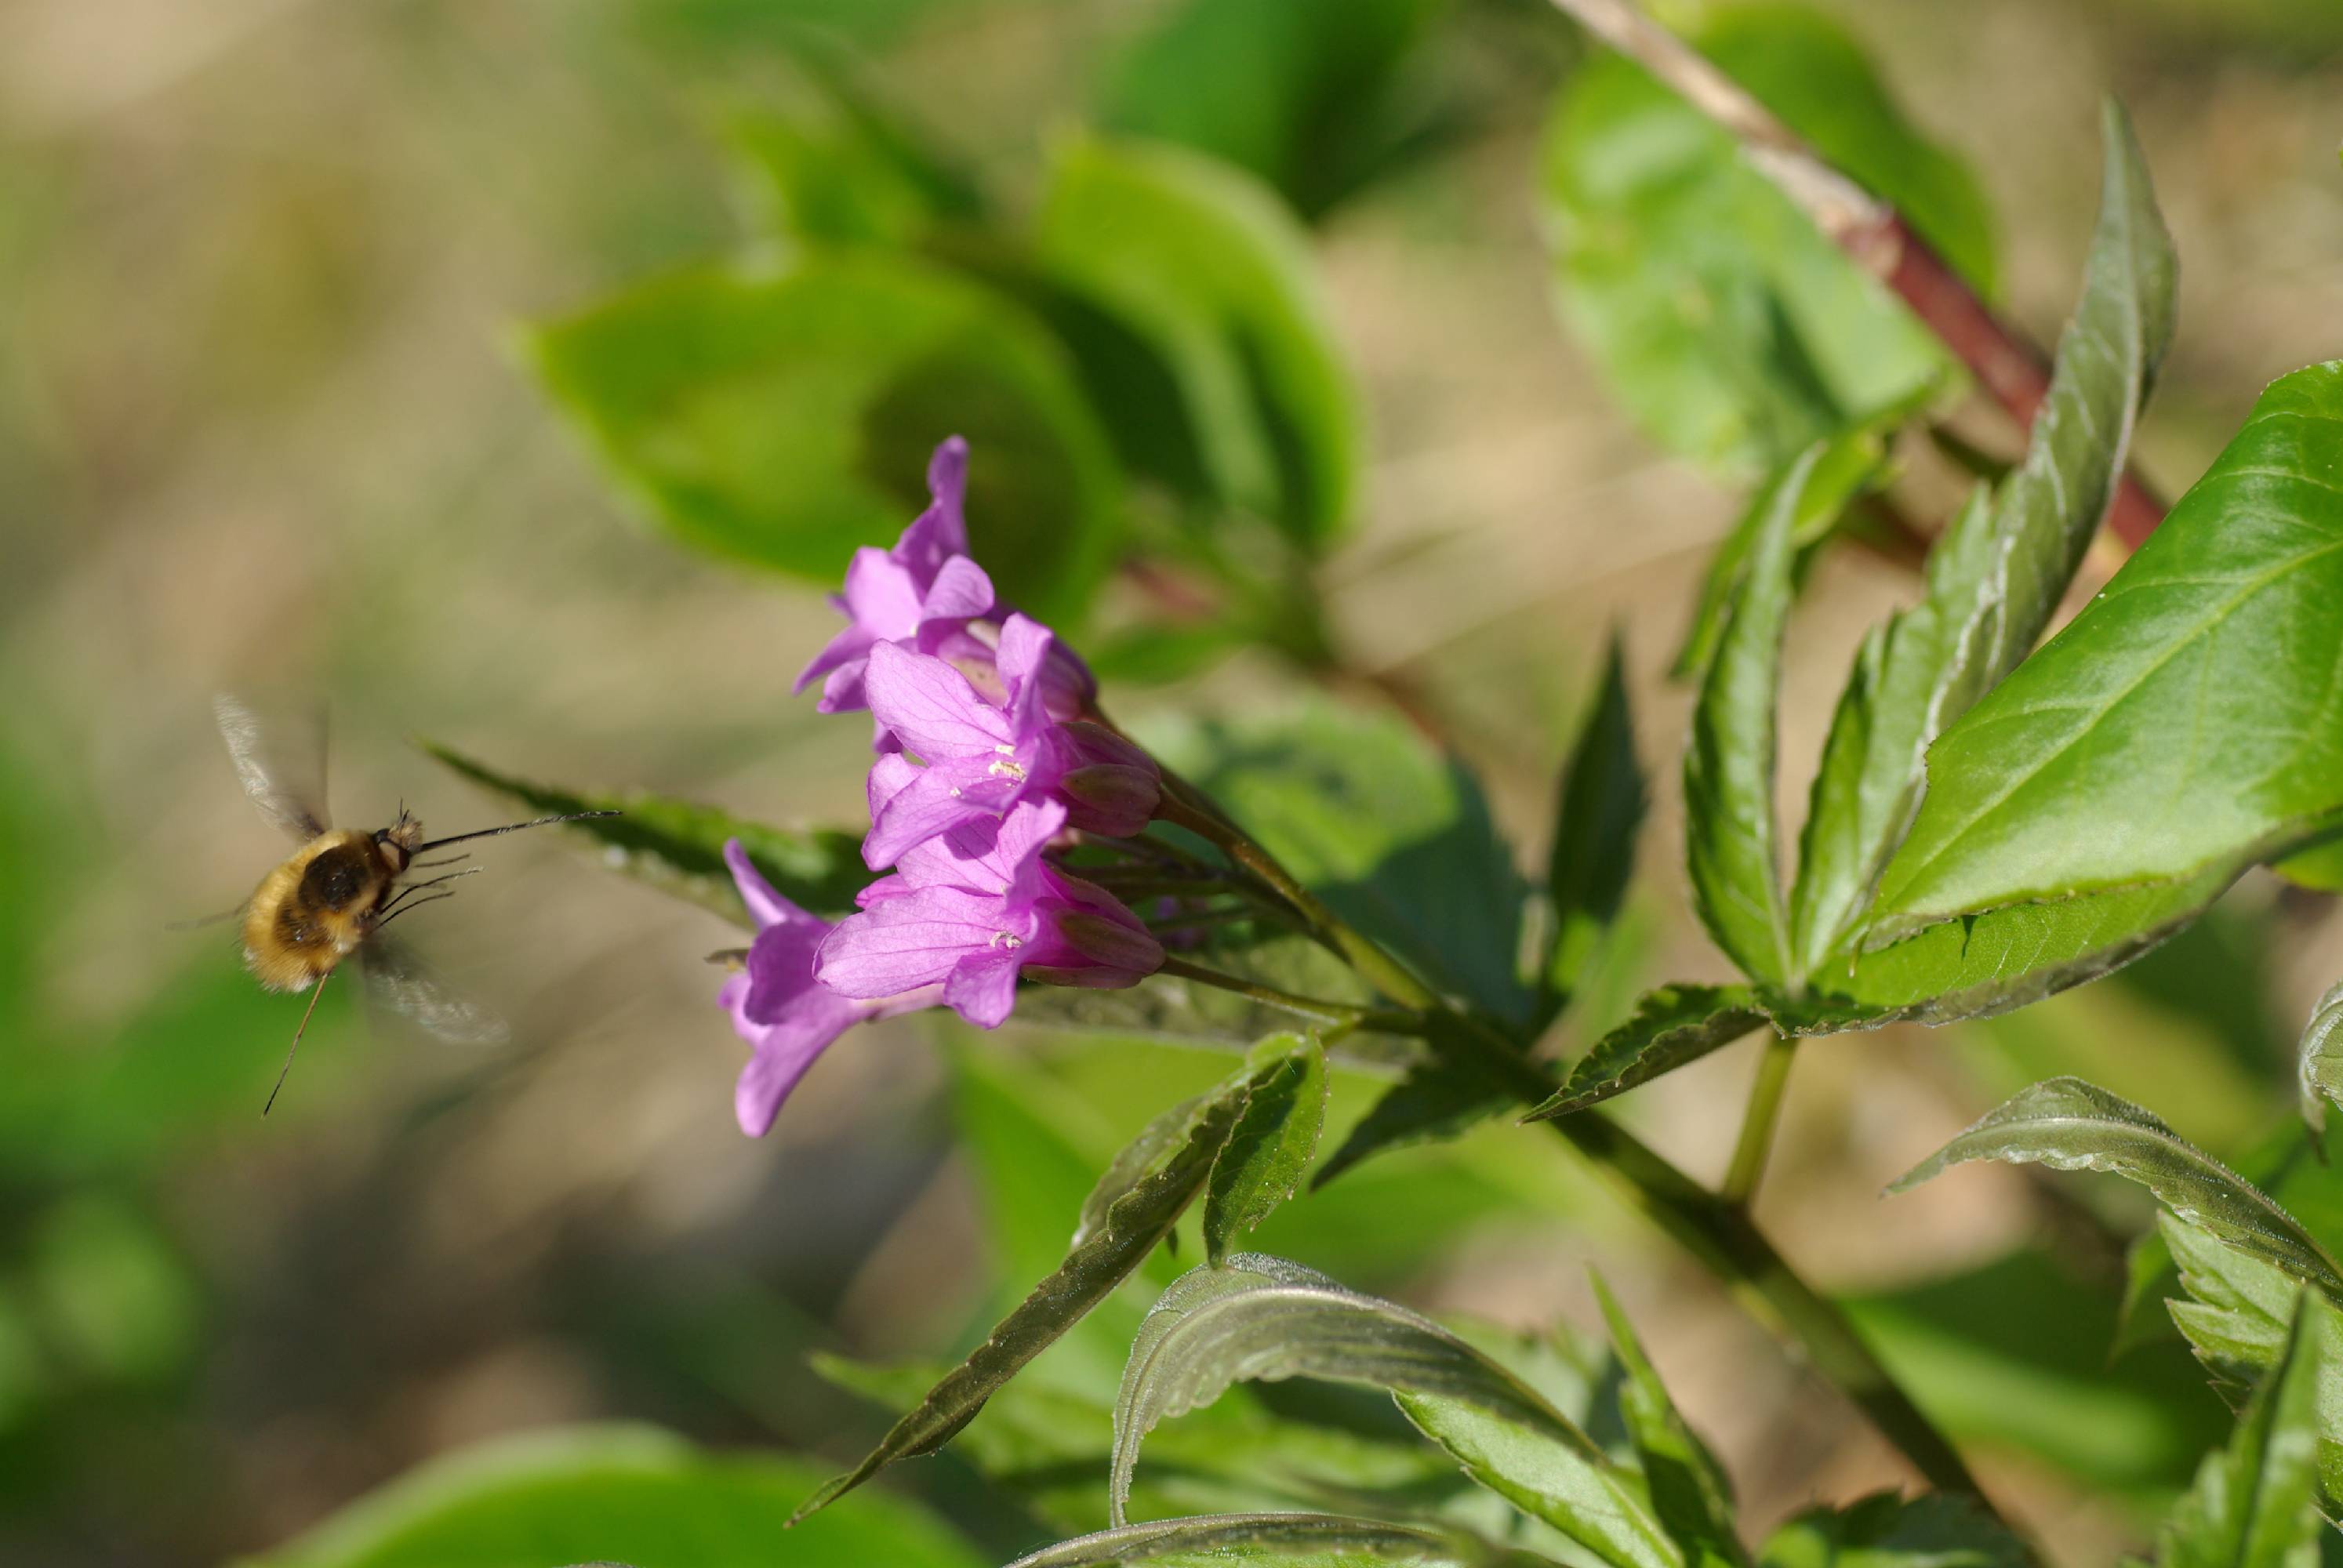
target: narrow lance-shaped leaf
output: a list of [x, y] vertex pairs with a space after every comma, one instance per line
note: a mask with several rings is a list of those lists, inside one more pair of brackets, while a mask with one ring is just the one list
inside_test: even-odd
[[[1792, 525], [1792, 541], [1801, 569], [1834, 530], [1851, 505], [1879, 476], [1886, 456], [1885, 427], [1909, 416], [1900, 407], [1892, 419], [1868, 423], [1827, 437], [1798, 493]], [[1680, 678], [1695, 675], [1707, 667], [1721, 638], [1725, 617], [1758, 535], [1762, 532], [1775, 487], [1770, 484], [1759, 487], [1739, 519], [1711, 555], [1693, 617], [1671, 672]]]
[[1547, 885], [1554, 926], [1544, 969], [1552, 1007], [1564, 1005], [1600, 935], [1615, 920], [1632, 873], [1638, 831], [1648, 805], [1648, 794], [1635, 752], [1634, 727], [1626, 686], [1624, 641], [1614, 631], [1608, 647], [1597, 693], [1564, 769], [1560, 784]]
[[1784, 1523], [1765, 1543], [1759, 1553], [1760, 1568], [2034, 1568], [2035, 1555], [1976, 1500], [1954, 1494], [1932, 1493], [1908, 1499], [1893, 1491], [1872, 1494], [1845, 1506], [1814, 1508]]
[[1817, 443], [1773, 481], [1748, 565], [1700, 690], [1684, 766], [1688, 862], [1697, 910], [1716, 944], [1752, 979], [1782, 986], [1790, 982], [1790, 952], [1777, 851], [1775, 799], [1776, 713], [1783, 637], [1794, 594], [1791, 539], [1798, 494], [1823, 454]]
[[621, 815], [572, 822], [556, 829], [601, 846], [608, 864], [666, 892], [700, 905], [746, 928], [751, 924], [721, 855], [726, 840], [738, 839], [760, 873], [784, 896], [819, 914], [851, 911], [855, 895], [871, 878], [861, 860], [859, 834], [835, 829], [784, 829], [740, 819], [716, 809], [649, 794], [578, 791], [521, 780], [436, 743], [424, 742], [423, 749], [467, 779], [535, 813], [548, 815], [615, 809]]
[[1259, 1066], [1245, 1109], [1215, 1162], [1208, 1182], [1202, 1222], [1208, 1261], [1221, 1264], [1233, 1239], [1259, 1224], [1295, 1191], [1314, 1153], [1323, 1124], [1329, 1089], [1324, 1055], [1314, 1037], [1283, 1035], [1263, 1042], [1253, 1054]]
[[2286, 1346], [2278, 1364], [2250, 1403], [2226, 1450], [2206, 1456], [2192, 1487], [2158, 1533], [2157, 1568], [2315, 1568], [2320, 1560], [2318, 1538], [2326, 1527], [2320, 1516], [2319, 1436], [2321, 1363], [2334, 1351], [2318, 1315], [2320, 1306], [2306, 1295], [2293, 1312]]
[[1421, 1526], [1321, 1513], [1267, 1513], [1199, 1516], [1123, 1525], [1052, 1545], [1017, 1560], [1008, 1568], [1104, 1568], [1176, 1556], [1184, 1561], [1271, 1562], [1305, 1556], [1313, 1568], [1367, 1568], [1388, 1563], [1423, 1564], [1427, 1568], [1478, 1568], [1497, 1564], [1527, 1564], [1544, 1561], [1523, 1553], [1503, 1553], [1451, 1533]]
[[1624, 1376], [1619, 1393], [1620, 1411], [1640, 1461], [1654, 1513], [1693, 1564], [1704, 1568], [1746, 1568], [1749, 1560], [1736, 1533], [1735, 1504], [1730, 1483], [1720, 1464], [1678, 1412], [1619, 1304], [1598, 1275], [1589, 1276]]
[[2077, 315], [2060, 339], [2049, 393], [2031, 431], [2026, 462], [1989, 496], [1980, 489], [1931, 553], [1923, 602], [1897, 617], [1863, 653], [1832, 729], [1808, 817], [1794, 905], [1800, 962], [1811, 970], [1849, 940], [1920, 805], [1924, 755], [1931, 743], [2031, 649], [2076, 573], [2125, 467], [2132, 427], [2172, 333], [2174, 260], [2137, 145], [2118, 108], [2104, 114], [2102, 201]]
[[1890, 1193], [1906, 1191], [1956, 1164], [1980, 1160], [2046, 1164], [2064, 1171], [2090, 1170], [2119, 1175], [2146, 1186], [2177, 1216], [2329, 1292], [2343, 1293], [2343, 1272], [2315, 1238], [2274, 1201], [2210, 1156], [2190, 1145], [2150, 1112], [2079, 1079], [2061, 1078], [2033, 1085], [1990, 1112], [1889, 1187]]
[[799, 1518], [819, 1510], [898, 1459], [933, 1452], [977, 1414], [988, 1396], [1113, 1291], [1163, 1240], [1205, 1181], [1246, 1103], [1252, 1079], [1240, 1076], [1227, 1081], [1195, 1115], [1185, 1142], [1162, 1156], [1137, 1162], [1146, 1172], [1104, 1207], [1103, 1214], [1070, 1250], [1063, 1263], [999, 1324], [977, 1350], [934, 1387], [920, 1404], [901, 1419], [854, 1469], [826, 1484], [799, 1508]]
[[1632, 1018], [1599, 1040], [1574, 1067], [1559, 1091], [1527, 1114], [1526, 1121], [1544, 1120], [1580, 1111], [1720, 1049], [1768, 1021], [1750, 988], [1678, 985], [1662, 987], [1641, 999]]
[[2328, 1101], [2343, 1102], [2343, 983], [2339, 983], [2324, 995], [2314, 1009], [2298, 1045], [2299, 1109], [2313, 1135], [2314, 1146], [2324, 1153], [2323, 1135]]
[[1256, 1254], [1238, 1254], [1222, 1269], [1194, 1270], [1169, 1289], [1141, 1328], [1117, 1402], [1115, 1462], [1109, 1500], [1119, 1523], [1141, 1440], [1161, 1421], [1209, 1402], [1237, 1380], [1312, 1377], [1387, 1389], [1411, 1421], [1459, 1460], [1474, 1478], [1611, 1563], [1644, 1568], [1681, 1568], [1683, 1558], [1629, 1484], [1580, 1431], [1513, 1375], [1434, 1323], [1392, 1303], [1359, 1294], [1302, 1265]]

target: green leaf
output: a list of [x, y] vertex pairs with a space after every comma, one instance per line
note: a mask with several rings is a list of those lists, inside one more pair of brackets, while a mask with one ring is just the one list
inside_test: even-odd
[[697, 267], [640, 284], [579, 314], [532, 329], [522, 347], [550, 395], [578, 423], [614, 477], [676, 540], [721, 557], [827, 583], [838, 581], [856, 547], [890, 542], [926, 503], [923, 472], [933, 447], [955, 432], [971, 442], [968, 516], [973, 548], [1005, 599], [1047, 619], [1075, 619], [1114, 558], [1122, 522], [1119, 469], [1061, 349], [1021, 307], [990, 289], [907, 256], [863, 253], [803, 258], [784, 267], [756, 262]]
[[1361, 454], [1359, 399], [1339, 347], [1304, 235], [1272, 196], [1233, 169], [1170, 148], [1077, 139], [1059, 150], [1033, 236], [1034, 256], [1045, 274], [1121, 321], [1149, 345], [1171, 369], [1211, 482], [1222, 505], [1272, 519], [1296, 545], [1313, 552], [1330, 542], [1348, 520]]
[[1298, 211], [1314, 217], [1420, 149], [1437, 129], [1414, 87], [1419, 47], [1446, 0], [1289, 0], [1267, 6], [1250, 0], [1184, 0], [1138, 42], [1107, 80], [1101, 122], [1116, 132], [1175, 142], [1238, 166], [1279, 188]]
[[1116, 1466], [1111, 1490], [1118, 1522], [1141, 1442], [1159, 1422], [1208, 1403], [1239, 1380], [1304, 1377], [1387, 1389], [1413, 1423], [1456, 1458], [1475, 1479], [1611, 1563], [1675, 1567], [1684, 1562], [1624, 1479], [1578, 1429], [1519, 1379], [1438, 1325], [1392, 1303], [1354, 1292], [1312, 1270], [1259, 1254], [1238, 1254], [1223, 1268], [1193, 1270], [1167, 1291], [1141, 1329], [1116, 1405]]
[[1789, 940], [1777, 853], [1775, 796], [1776, 713], [1784, 633], [1794, 595], [1792, 535], [1800, 494], [1825, 449], [1813, 445], [1777, 476], [1755, 507], [1764, 516], [1701, 688], [1683, 767], [1687, 855], [1696, 910], [1714, 940], [1746, 974], [1760, 981], [1786, 986], [1791, 980]]
[[1321, 1166], [1311, 1181], [1314, 1191], [1373, 1155], [1407, 1147], [1457, 1137], [1515, 1102], [1512, 1088], [1469, 1056], [1438, 1055], [1413, 1063], [1399, 1082], [1387, 1090], [1353, 1128], [1342, 1145]]
[[287, 1548], [255, 1561], [255, 1568], [496, 1568], [617, 1559], [669, 1568], [728, 1568], [751, 1562], [780, 1568], [832, 1568], [846, 1563], [888, 1563], [890, 1568], [977, 1568], [984, 1561], [908, 1500], [860, 1498], [792, 1532], [783, 1527], [814, 1474], [796, 1461], [708, 1455], [670, 1434], [645, 1427], [582, 1427], [545, 1431], [491, 1442], [431, 1462], [353, 1505]]
[[[1498, 1553], [1445, 1533], [1415, 1526], [1321, 1513], [1214, 1514], [1124, 1525], [1053, 1545], [1019, 1559], [1008, 1568], [1110, 1568], [1113, 1564], [1161, 1562], [1176, 1556], [1192, 1563], [1288, 1562], [1305, 1555], [1312, 1568], [1373, 1568], [1374, 1564], [1395, 1562], [1448, 1568], [1469, 1568], [1500, 1560]], [[1506, 1553], [1504, 1562], [1525, 1563], [1542, 1561], [1522, 1553]]]
[[[1863, 425], [1827, 437], [1820, 458], [1806, 468], [1796, 495], [1791, 531], [1801, 574], [1817, 548], [1836, 527], [1851, 503], [1879, 481], [1885, 461], [1889, 420]], [[1725, 617], [1782, 479], [1778, 474], [1758, 488], [1735, 525], [1710, 557], [1694, 615], [1671, 672], [1679, 678], [1697, 674], [1708, 668], [1723, 633]]]
[[725, 138], [739, 161], [754, 216], [763, 227], [815, 245], [901, 246], [913, 243], [943, 220], [970, 221], [981, 216], [982, 197], [968, 177], [929, 146], [824, 49], [808, 45], [790, 51], [805, 80], [784, 109], [761, 108], [736, 114], [724, 126]]
[[1892, 1491], [1870, 1495], [1843, 1508], [1817, 1507], [1796, 1516], [1778, 1528], [1759, 1551], [1760, 1568], [2029, 1568], [2034, 1556], [1973, 1499], [1946, 1494], [1931, 1494], [1907, 1499]]
[[2046, 1164], [2062, 1171], [2090, 1170], [2119, 1175], [2147, 1187], [2172, 1212], [2304, 1281], [2343, 1292], [2343, 1270], [2291, 1215], [2250, 1183], [2185, 1141], [2148, 1111], [2092, 1085], [2069, 1077], [2036, 1084], [1995, 1109], [1887, 1189], [1891, 1193], [1905, 1191], [1955, 1164], [1981, 1160]]
[[855, 895], [872, 879], [861, 858], [860, 835], [835, 829], [783, 829], [737, 819], [719, 809], [641, 792], [584, 792], [536, 784], [502, 772], [440, 744], [426, 741], [422, 749], [466, 779], [533, 813], [547, 815], [614, 809], [622, 815], [565, 824], [558, 830], [601, 848], [606, 864], [680, 899], [699, 904], [745, 928], [752, 925], [721, 855], [726, 840], [738, 839], [752, 862], [778, 892], [814, 912], [832, 917], [853, 910]]
[[1974, 497], [1932, 553], [1923, 604], [1898, 616], [1863, 652], [1832, 729], [1812, 802], [1795, 907], [1802, 962], [1811, 970], [1855, 942], [1872, 900], [1919, 812], [1936, 810], [1937, 768], [1923, 772], [1923, 755], [2033, 648], [2079, 566], [2123, 470], [2133, 423], [2171, 336], [2175, 261], [2136, 142], [2120, 110], [2110, 103], [2103, 115], [2104, 166], [2101, 204], [2076, 318], [2061, 337], [2049, 390], [2020, 467], [1986, 499]]
[[2319, 1320], [2318, 1304], [2306, 1299], [2291, 1312], [2288, 1342], [2277, 1367], [2248, 1406], [2227, 1451], [2207, 1455], [2193, 1487], [2158, 1533], [2158, 1568], [2315, 1568], [2320, 1560], [2319, 1538], [2325, 1529], [2320, 1514], [2319, 1432], [2322, 1363], [2334, 1351]]
[[1621, 1414], [1637, 1453], [1654, 1512], [1691, 1563], [1715, 1568], [1749, 1563], [1735, 1530], [1735, 1511], [1730, 1482], [1714, 1455], [1682, 1419], [1617, 1302], [1597, 1274], [1591, 1281], [1624, 1377], [1618, 1396]]
[[822, 1486], [799, 1509], [798, 1517], [811, 1515], [898, 1459], [935, 1452], [976, 1414], [990, 1395], [1111, 1293], [1162, 1241], [1205, 1181], [1243, 1111], [1252, 1079], [1242, 1075], [1226, 1081], [1192, 1119], [1185, 1142], [1167, 1153], [1160, 1151], [1150, 1129], [1140, 1141], [1151, 1146], [1144, 1161], [1117, 1161], [1123, 1169], [1145, 1172], [1104, 1207], [1103, 1216], [1071, 1247], [1060, 1267], [1002, 1320], [972, 1354], [936, 1384], [919, 1406], [902, 1418], [854, 1469]]
[[1315, 1038], [1287, 1034], [1265, 1041], [1255, 1050], [1256, 1077], [1243, 1112], [1214, 1165], [1207, 1187], [1202, 1223], [1208, 1261], [1216, 1267], [1225, 1259], [1231, 1241], [1259, 1224], [1293, 1192], [1315, 1151], [1324, 1120], [1329, 1090], [1324, 1057]]
[[1649, 802], [1637, 756], [1624, 670], [1623, 639], [1614, 632], [1596, 697], [1561, 773], [1547, 884], [1554, 927], [1544, 970], [1556, 1011], [1569, 997], [1601, 936], [1616, 920], [1634, 868], [1636, 838]]
[[1680, 984], [1663, 987], [1642, 997], [1632, 1018], [1605, 1036], [1574, 1065], [1559, 1091], [1523, 1117], [1525, 1121], [1544, 1120], [1578, 1112], [1720, 1049], [1768, 1022], [1749, 988]]
[[[1944, 350], [1875, 280], [1855, 267], [1748, 163], [1734, 138], [1624, 57], [1605, 52], [1584, 64], [1565, 84], [1547, 128], [1541, 183], [1562, 314], [1635, 420], [1664, 447], [1752, 477], [1772, 470], [1813, 441], [1922, 397], [1951, 370]], [[1886, 197], [1970, 278], [1990, 286], [1991, 226], [1973, 179], [1914, 131], [1885, 93], [1868, 62], [1833, 21], [1800, 6], [1749, 5], [1718, 9], [1694, 41], [1840, 167]]]
[[2327, 1102], [2343, 1103], [2343, 984], [2338, 984], [2321, 996], [2303, 1032], [2298, 1049], [2300, 1113], [2316, 1138], [2325, 1132]]
[[2239, 1406], [2263, 1373], [2278, 1364], [2301, 1282], [2283, 1270], [2250, 1253], [2227, 1244], [2204, 1229], [2166, 1213], [2158, 1215], [2158, 1232], [2177, 1270], [2177, 1282], [2187, 1297], [2166, 1302], [2170, 1318], [2233, 1407]]
[[1195, 781], [1337, 914], [1394, 950], [1436, 985], [1511, 1021], [1527, 1022], [1536, 1000], [1517, 971], [1526, 890], [1511, 849], [1498, 833], [1476, 779], [1462, 763], [1433, 749], [1405, 720], [1321, 699], [1225, 723], [1184, 721], [1168, 715], [1140, 729], [1151, 750]]
[[2343, 458], [2343, 361], [2284, 377], [2263, 394], [2242, 432], [2098, 597], [2061, 633], [1939, 740], [1930, 754], [1928, 800], [1883, 886], [1881, 906], [1897, 923], [2114, 886], [2186, 879], [2210, 866], [2278, 856], [2343, 821], [2343, 727], [2337, 726], [2334, 674], [2343, 651], [2343, 506], [2334, 477]]

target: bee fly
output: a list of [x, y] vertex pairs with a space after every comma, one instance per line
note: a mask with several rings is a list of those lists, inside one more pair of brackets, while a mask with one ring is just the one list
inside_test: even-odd
[[383, 928], [401, 915], [456, 892], [448, 884], [479, 868], [416, 880], [407, 873], [451, 865], [468, 855], [425, 861], [420, 856], [454, 844], [558, 822], [618, 815], [608, 809], [563, 814], [427, 841], [420, 821], [402, 808], [392, 825], [374, 831], [329, 828], [322, 803], [324, 768], [322, 718], [311, 743], [296, 752], [276, 748], [250, 708], [226, 695], [214, 700], [217, 722], [240, 780], [258, 810], [301, 847], [267, 874], [238, 911], [246, 964], [267, 990], [312, 993], [263, 1113], [272, 1108], [327, 980], [351, 954], [357, 953], [370, 995], [437, 1035], [464, 1042], [502, 1040], [501, 1020], [445, 991]]

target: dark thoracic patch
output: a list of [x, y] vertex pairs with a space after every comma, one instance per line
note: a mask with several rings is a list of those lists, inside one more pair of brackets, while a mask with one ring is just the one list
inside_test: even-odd
[[361, 849], [352, 846], [337, 846], [317, 856], [305, 869], [301, 884], [299, 901], [312, 908], [338, 911], [349, 907], [361, 897], [373, 880], [368, 869], [360, 863]]
[[287, 946], [297, 950], [313, 947], [323, 940], [323, 933], [307, 914], [299, 900], [287, 900], [279, 906], [275, 921], [277, 935]]

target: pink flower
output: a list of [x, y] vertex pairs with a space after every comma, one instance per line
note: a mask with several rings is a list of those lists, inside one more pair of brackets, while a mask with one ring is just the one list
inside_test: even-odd
[[836, 928], [778, 894], [758, 872], [737, 840], [726, 844], [725, 859], [759, 930], [748, 955], [746, 972], [728, 979], [718, 998], [752, 1053], [736, 1086], [736, 1116], [744, 1133], [759, 1138], [769, 1130], [785, 1099], [828, 1046], [855, 1023], [930, 1007], [941, 1000], [939, 990], [868, 1000], [850, 1000], [822, 987], [814, 975], [820, 944]]
[[[815, 970], [821, 984], [842, 997], [876, 1000], [940, 985], [942, 1000], [972, 1025], [993, 1029], [1011, 1016], [1020, 973], [1046, 983], [1112, 989], [1132, 985], [1161, 965], [1164, 952], [1139, 919], [1105, 891], [1048, 865], [1041, 851], [1067, 820], [1064, 803], [1046, 798], [1018, 801], [998, 818], [974, 813], [906, 850], [896, 873], [863, 891], [860, 912], [847, 918], [822, 940]], [[873, 771], [873, 795], [908, 772], [920, 772], [901, 758], [882, 758]]]
[[[1006, 610], [998, 605], [990, 578], [970, 557], [963, 505], [969, 455], [966, 440], [955, 435], [940, 444], [931, 457], [928, 477], [931, 503], [907, 528], [891, 550], [858, 549], [846, 574], [843, 594], [831, 599], [850, 622], [799, 674], [793, 689], [801, 691], [818, 677], [826, 678], [818, 709], [828, 714], [869, 707], [865, 688], [868, 660], [874, 647], [892, 644], [942, 657], [978, 681], [998, 690], [995, 645]], [[1095, 678], [1071, 650], [1053, 646], [1041, 672], [1042, 706], [1057, 718], [1071, 719], [1083, 711], [1096, 696]], [[879, 750], [892, 749], [883, 723], [876, 739]]]

